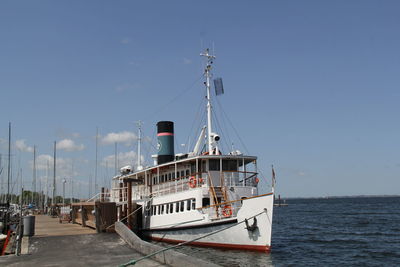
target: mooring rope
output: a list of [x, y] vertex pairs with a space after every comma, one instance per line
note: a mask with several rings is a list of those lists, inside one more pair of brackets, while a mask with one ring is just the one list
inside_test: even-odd
[[215, 231], [204, 235], [182, 243], [180, 243], [176, 245], [168, 247], [162, 249], [149, 254], [140, 258], [136, 260], [135, 259], [128, 262], [124, 264], [120, 265], [120, 267], [125, 267], [136, 264], [138, 262], [153, 256], [159, 253], [185, 245], [198, 240], [215, 234], [228, 229], [245, 222], [247, 220], [249, 220], [258, 216], [264, 213], [266, 213], [268, 217], [267, 209], [265, 207], [264, 210], [261, 212], [255, 215], [245, 219], [232, 225], [226, 227]]

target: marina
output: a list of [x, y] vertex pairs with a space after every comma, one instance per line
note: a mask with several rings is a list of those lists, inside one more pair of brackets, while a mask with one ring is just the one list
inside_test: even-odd
[[0, 100], [0, 266], [95, 266], [256, 267], [307, 266], [400, 266], [400, 160], [398, 115], [400, 111], [400, 31], [400, 2], [391, 0], [335, 1], [177, 1], [38, 1], [21, 0], [0, 2]]

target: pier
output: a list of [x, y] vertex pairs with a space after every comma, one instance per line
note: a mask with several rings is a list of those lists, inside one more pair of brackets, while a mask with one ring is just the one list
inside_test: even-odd
[[[59, 223], [59, 218], [52, 218], [46, 215], [36, 215], [35, 237], [24, 237], [23, 240], [29, 240], [29, 242], [23, 242], [26, 247], [22, 249], [26, 254], [19, 256], [12, 255], [0, 257], [0, 266], [88, 266], [117, 266], [125, 263], [135, 258], [143, 257], [144, 255], [131, 248], [116, 233], [96, 233], [96, 230], [77, 224], [67, 223]], [[151, 259], [145, 259], [134, 266], [164, 266], [166, 265]]]

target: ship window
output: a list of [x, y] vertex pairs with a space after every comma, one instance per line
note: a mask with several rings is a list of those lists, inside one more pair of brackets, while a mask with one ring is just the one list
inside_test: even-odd
[[237, 161], [235, 160], [223, 160], [222, 165], [223, 172], [224, 171], [237, 171]]
[[191, 200], [189, 200], [191, 199], [187, 200], [186, 209], [189, 210], [191, 209]]
[[179, 203], [181, 202], [177, 202], [175, 203], [176, 207], [175, 211], [178, 212], [179, 212], [180, 208], [179, 210]]
[[195, 210], [196, 208], [196, 200], [194, 199], [192, 199], [192, 209]]
[[181, 201], [180, 204], [180, 211], [183, 212], [184, 210], [184, 201]]
[[211, 205], [210, 204], [210, 198], [203, 198], [202, 201], [202, 205], [203, 207]]
[[200, 166], [199, 169], [200, 167], [201, 172], [206, 172], [206, 162], [207, 161], [203, 160], [199, 162]]
[[186, 176], [189, 176], [190, 173], [189, 170], [186, 170]]
[[220, 161], [217, 159], [210, 159], [209, 162], [209, 170], [212, 171], [219, 171], [220, 169]]
[[158, 215], [162, 214], [161, 213], [161, 207], [159, 204], [157, 207]]
[[170, 182], [171, 178], [171, 173], [169, 173], [168, 175], [168, 179]]
[[182, 179], [185, 175], [185, 173], [182, 169], [181, 174]]
[[161, 208], [161, 214], [164, 214], [165, 205], [162, 205]]
[[191, 163], [191, 171], [190, 169], [191, 173], [191, 174], [196, 173], [196, 165], [193, 163]]
[[171, 213], [173, 213], [173, 203], [168, 204], [171, 206], [169, 206], [170, 212]]
[[175, 173], [176, 172], [172, 173], [172, 179], [175, 179]]
[[169, 205], [171, 204], [166, 204], [166, 214], [169, 214]]
[[161, 177], [161, 182], [164, 182], [165, 180], [165, 178], [164, 173]]

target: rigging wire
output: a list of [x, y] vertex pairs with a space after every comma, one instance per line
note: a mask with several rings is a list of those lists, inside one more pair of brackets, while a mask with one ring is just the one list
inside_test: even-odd
[[173, 98], [168, 102], [162, 106], [158, 108], [155, 112], [147, 117], [146, 120], [149, 120], [159, 113], [167, 107], [169, 106], [186, 93], [190, 91], [190, 90], [194, 88], [194, 86], [198, 81], [202, 79], [204, 75], [203, 74], [198, 78], [188, 87], [181, 91]]
[[[217, 131], [217, 133], [219, 128], [221, 135], [226, 135], [223, 132], [223, 130], [216, 115], [214, 114], [216, 113], [212, 113], [215, 123], [216, 122], [215, 126], [216, 124]], [[226, 151], [229, 151], [229, 145], [227, 145], [227, 140], [224, 138], [222, 138], [222, 145], [226, 145]], [[223, 150], [224, 146], [221, 146], [222, 150]]]
[[237, 136], [241, 144], [245, 150], [245, 153], [246, 151], [247, 155], [249, 155], [249, 151], [240, 137], [240, 135], [239, 135], [237, 130], [236, 129], [233, 125], [233, 124], [224, 110], [222, 106], [222, 104], [220, 107], [223, 115], [224, 115], [232, 128]]
[[[201, 130], [202, 119], [205, 115], [204, 109], [202, 113], [201, 111], [202, 107], [205, 101], [205, 98], [202, 98], [197, 109], [197, 111], [191, 126], [188, 136], [186, 140], [186, 143], [189, 148], [193, 145], [192, 144], [190, 141], [190, 136], [194, 136], [192, 135], [196, 121], [200, 122], [200, 126], [198, 126], [197, 131], [200, 132]], [[195, 136], [194, 134], [195, 139], [198, 135], [195, 134], [198, 132], [194, 132]], [[200, 117], [201, 116], [203, 117]]]
[[[230, 135], [229, 132], [230, 132], [229, 129], [226, 124], [224, 116], [221, 116], [222, 127], [225, 129], [226, 129], [227, 140], [228, 140], [231, 146], [228, 148], [230, 149], [232, 148], [233, 140]], [[218, 97], [216, 97], [216, 100], [218, 108], [219, 113], [223, 113], [219, 110], [222, 109], [222, 105], [218, 99]]]

